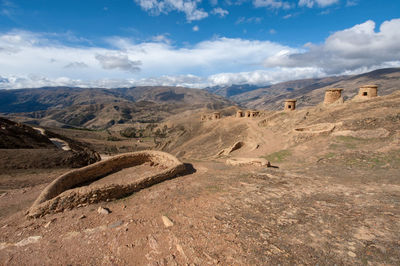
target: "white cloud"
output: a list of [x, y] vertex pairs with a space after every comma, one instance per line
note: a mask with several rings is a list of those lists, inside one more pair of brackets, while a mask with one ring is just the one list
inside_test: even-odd
[[220, 17], [224, 17], [230, 13], [228, 11], [218, 7], [219, 8], [215, 8], [210, 12], [215, 15], [219, 15]]
[[154, 36], [150, 39], [153, 41], [158, 42], [162, 42], [167, 44], [171, 44], [173, 42], [168, 38], [169, 34], [161, 34], [159, 35]]
[[153, 15], [158, 15], [162, 13], [167, 14], [172, 11], [177, 11], [185, 13], [186, 17], [188, 21], [200, 20], [206, 18], [209, 14], [202, 9], [197, 7], [197, 4], [202, 0], [135, 0], [136, 3], [141, 6], [142, 9], [149, 12]]
[[256, 7], [266, 7], [274, 9], [289, 9], [293, 7], [293, 5], [288, 2], [279, 0], [253, 0], [253, 5]]
[[358, 5], [358, 0], [347, 0], [346, 2], [346, 6], [349, 7]]
[[261, 22], [263, 18], [261, 17], [250, 17], [248, 18], [244, 17], [240, 17], [236, 20], [235, 24], [239, 24], [250, 23], [258, 24], [261, 23]]
[[115, 37], [108, 40], [113, 48], [89, 47], [66, 45], [55, 42], [41, 34], [14, 31], [0, 35], [0, 87], [5, 88], [32, 87], [48, 85], [57, 85], [115, 87], [141, 85], [181, 85], [193, 87], [201, 87], [218, 84], [249, 83], [263, 85], [298, 78], [305, 78], [328, 75], [359, 73], [383, 67], [400, 67], [400, 19], [394, 19], [381, 24], [377, 31], [372, 20], [332, 34], [320, 45], [308, 43], [302, 47], [291, 47], [268, 41], [263, 41], [227, 38], [222, 37], [200, 42], [191, 46], [177, 47], [168, 42], [164, 42], [161, 37], [146, 42], [136, 43], [128, 39]]
[[199, 31], [199, 27], [196, 25], [194, 26], [193, 26], [192, 30], [195, 32]]
[[[64, 68], [87, 68], [88, 66], [88, 65], [82, 62], [72, 62], [64, 66]], [[50, 62], [55, 62], [52, 60], [50, 60]]]
[[334, 74], [363, 69], [377, 68], [389, 64], [400, 61], [400, 30], [400, 19], [394, 19], [389, 21], [385, 21], [380, 27], [378, 32], [375, 32], [375, 22], [369, 20], [366, 22], [345, 30], [334, 33], [326, 39], [325, 43], [321, 45], [308, 45], [308, 51], [304, 51], [300, 53], [293, 53], [289, 51], [284, 53], [280, 53], [268, 58], [265, 62], [265, 67], [275, 67], [279, 66], [292, 67], [305, 67], [312, 66], [322, 68], [327, 74]]
[[95, 57], [99, 62], [104, 69], [118, 69], [130, 72], [136, 72], [140, 70], [139, 65], [141, 65], [141, 61], [136, 61], [130, 60], [126, 54], [107, 54], [103, 55], [98, 53]]
[[309, 8], [311, 8], [315, 6], [316, 5], [320, 7], [324, 7], [329, 6], [335, 4], [339, 2], [339, 0], [299, 0], [298, 6], [305, 6]]

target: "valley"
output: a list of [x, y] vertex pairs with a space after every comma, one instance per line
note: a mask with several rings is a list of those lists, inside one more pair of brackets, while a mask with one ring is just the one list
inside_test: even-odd
[[[181, 89], [162, 88], [141, 90], [129, 89], [118, 91], [127, 98], [115, 98], [118, 90], [101, 92], [114, 94], [110, 99], [90, 103], [77, 101], [69, 106], [57, 100], [63, 107], [50, 106], [42, 110], [22, 110], [23, 102], [13, 103], [20, 112], [8, 112], [4, 116], [21, 124], [2, 120], [1, 136], [15, 136], [1, 143], [0, 155], [0, 264], [11, 265], [87, 264], [124, 265], [275, 265], [279, 264], [330, 265], [339, 264], [398, 265], [400, 261], [400, 97], [397, 68], [355, 77], [334, 77], [316, 81], [301, 81], [277, 85], [267, 93], [258, 88], [224, 98], [207, 92], [192, 90], [180, 93]], [[33, 204], [51, 188], [58, 192], [47, 201], [49, 211], [34, 218], [28, 216]], [[353, 99], [360, 84], [373, 83], [379, 84], [378, 97], [363, 100]], [[323, 105], [323, 92], [330, 86], [343, 88], [344, 102]], [[48, 162], [67, 162], [60, 159], [80, 151], [89, 159], [84, 165], [54, 164]], [[92, 119], [75, 123], [62, 119], [84, 113], [81, 108], [94, 111]], [[118, 165], [115, 158], [126, 153], [143, 158], [141, 164], [122, 162]], [[59, 179], [67, 174], [85, 177], [92, 172], [93, 178], [80, 183], [68, 184], [68, 179]], [[179, 171], [172, 178], [153, 180], [179, 164], [185, 165], [185, 171]], [[72, 151], [65, 151], [53, 145], [49, 138], [61, 138], [70, 145]], [[283, 99], [296, 98], [298, 102], [295, 111], [283, 111]], [[237, 117], [237, 110], [259, 110], [255, 117]], [[130, 112], [131, 118], [123, 118], [123, 108], [137, 109], [137, 116]], [[128, 187], [130, 192], [115, 198], [111, 193]], [[161, 159], [144, 154], [149, 150], [157, 150]], [[217, 112], [221, 118], [201, 119], [202, 115], [208, 115]], [[164, 152], [173, 158], [170, 166], [162, 157]], [[43, 136], [29, 125], [45, 130]], [[228, 161], [245, 162], [239, 166]], [[21, 98], [22, 92], [11, 92]], [[44, 161], [39, 167], [35, 159]], [[281, 89], [289, 85], [294, 90]], [[64, 111], [62, 118], [56, 116]], [[44, 105], [46, 98], [40, 98]]]

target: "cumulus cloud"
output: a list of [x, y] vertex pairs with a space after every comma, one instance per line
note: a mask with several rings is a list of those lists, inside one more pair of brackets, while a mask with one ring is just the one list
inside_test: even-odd
[[72, 62], [64, 66], [64, 68], [87, 68], [88, 66], [88, 65], [82, 62]]
[[304, 6], [310, 8], [314, 7], [315, 6], [324, 7], [329, 6], [335, 4], [339, 2], [339, 0], [299, 0], [298, 6]]
[[375, 22], [369, 20], [364, 23], [360, 24], [348, 29], [334, 33], [326, 39], [324, 44], [320, 45], [307, 45], [308, 50], [300, 53], [293, 53], [289, 51], [277, 53], [276, 55], [268, 58], [265, 62], [265, 67], [309, 67], [311, 66], [321, 68], [328, 74], [333, 74], [342, 73], [346, 71], [357, 71], [357, 69], [375, 68], [400, 61], [400, 33], [398, 29], [400, 28], [400, 19], [393, 19], [382, 23], [378, 32], [375, 32]]
[[253, 0], [253, 5], [256, 7], [266, 7], [274, 9], [289, 9], [293, 7], [293, 5], [288, 2], [284, 1], [276, 0]]
[[312, 67], [306, 67], [302, 68], [278, 68], [267, 70], [258, 70], [249, 72], [229, 73], [222, 73], [211, 75], [208, 79], [208, 84], [217, 85], [247, 84], [262, 85], [287, 81], [289, 76], [291, 80], [300, 79], [306, 77], [311, 78], [315, 78], [324, 76], [325, 74], [321, 69], [317, 69]]
[[98, 53], [95, 57], [99, 62], [104, 69], [118, 69], [130, 72], [135, 72], [140, 71], [140, 67], [137, 66], [141, 65], [141, 61], [133, 61], [129, 59], [127, 55], [121, 54], [107, 54], [103, 55]]
[[162, 34], [154, 36], [151, 39], [156, 42], [162, 42], [167, 44], [171, 44], [173, 42], [168, 38], [169, 34]]
[[0, 58], [1, 88], [32, 87], [50, 85], [88, 86], [101, 87], [116, 87], [140, 85], [178, 85], [196, 87], [241, 83], [247, 83], [261, 85], [299, 78], [320, 77], [326, 75], [354, 74], [384, 67], [400, 67], [400, 31], [400, 19], [394, 19], [381, 24], [377, 30], [374, 21], [368, 21], [350, 28], [333, 33], [320, 45], [309, 43], [302, 47], [290, 47], [274, 42], [220, 37], [181, 47], [175, 46], [168, 42], [151, 40], [146, 42], [135, 43], [128, 39], [114, 37], [108, 40], [113, 48], [89, 47], [66, 45], [54, 42], [41, 35], [27, 32], [12, 32], [0, 34]]
[[228, 11], [218, 7], [219, 8], [215, 8], [210, 12], [215, 15], [219, 15], [220, 17], [224, 17], [230, 13]]
[[244, 17], [240, 17], [236, 20], [235, 24], [239, 24], [252, 23], [258, 24], [261, 23], [261, 22], [263, 18], [261, 17], [250, 17], [248, 18]]
[[185, 13], [186, 17], [188, 21], [200, 20], [206, 18], [209, 14], [196, 5], [202, 0], [135, 0], [136, 3], [144, 10], [148, 12], [153, 15], [167, 14], [172, 11], [177, 11]]

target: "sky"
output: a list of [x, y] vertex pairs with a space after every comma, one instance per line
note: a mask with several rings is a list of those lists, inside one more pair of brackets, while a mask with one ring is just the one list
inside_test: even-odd
[[400, 67], [400, 0], [377, 1], [373, 0], [56, 0], [0, 0], [0, 88], [7, 89], [56, 86], [102, 87], [108, 88], [153, 85], [182, 86], [197, 88], [212, 86], [226, 86], [234, 84], [249, 84], [262, 86], [295, 79], [314, 78], [336, 75], [356, 74], [387, 67]]

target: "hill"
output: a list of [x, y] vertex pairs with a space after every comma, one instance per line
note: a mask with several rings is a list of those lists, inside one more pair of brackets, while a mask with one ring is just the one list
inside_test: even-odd
[[329, 88], [343, 88], [343, 94], [344, 98], [351, 98], [356, 95], [360, 86], [367, 84], [375, 84], [379, 86], [379, 95], [387, 95], [392, 93], [400, 87], [399, 81], [400, 77], [400, 68], [390, 68], [386, 69], [382, 69], [358, 75], [330, 77], [318, 79], [312, 79], [298, 80], [280, 83], [235, 95], [228, 98], [243, 106], [250, 108], [257, 109], [278, 110], [282, 108], [284, 99], [296, 98], [298, 107], [313, 106], [323, 101], [325, 90]]
[[249, 84], [225, 86], [217, 86], [205, 88], [206, 90], [229, 99], [244, 107], [256, 109], [261, 109], [278, 110], [282, 108], [283, 104], [283, 100], [291, 98], [297, 98], [299, 107], [304, 106], [312, 106], [322, 101], [324, 96], [325, 89], [338, 87], [346, 90], [343, 91], [345, 98], [351, 98], [357, 93], [359, 86], [367, 84], [375, 84], [379, 85], [379, 95], [385, 95], [390, 94], [399, 87], [398, 79], [400, 78], [400, 68], [388, 68], [386, 69], [381, 69], [358, 75], [336, 76], [322, 78], [295, 80], [264, 86], [249, 85]]
[[93, 150], [87, 145], [80, 142], [41, 128], [33, 128], [27, 125], [11, 121], [0, 117], [0, 170], [3, 171], [12, 169], [41, 168], [79, 167], [93, 163], [101, 159], [99, 154]]
[[73, 127], [106, 128], [116, 124], [141, 122], [150, 123], [159, 122], [170, 115], [189, 110], [193, 110], [202, 108], [217, 109], [232, 105], [231, 101], [203, 90], [191, 89], [179, 87], [138, 87], [115, 89], [51, 87], [35, 89], [7, 90], [0, 90], [0, 112], [19, 121], [40, 125], [61, 127], [66, 126]]
[[[363, 101], [348, 100], [341, 104], [312, 106], [290, 112], [263, 110], [257, 118], [234, 118], [234, 107], [222, 109], [222, 119], [200, 121], [200, 111], [188, 111], [171, 116], [162, 123], [163, 131], [149, 148], [164, 150], [177, 155], [191, 171], [151, 186], [135, 187], [135, 193], [116, 200], [112, 194], [79, 194], [99, 182], [115, 181], [113, 188], [118, 188], [126, 180], [134, 179], [149, 171], [156, 175], [159, 165], [148, 162], [111, 173], [91, 183], [79, 184], [64, 191], [71, 203], [83, 198], [84, 203], [57, 211], [35, 219], [27, 219], [25, 213], [45, 187], [66, 171], [47, 170], [0, 172], [0, 260], [2, 264], [54, 264], [54, 260], [62, 264], [108, 264], [127, 265], [131, 264], [178, 265], [194, 264], [251, 265], [321, 264], [326, 265], [399, 265], [400, 200], [400, 116], [399, 109], [400, 92]], [[97, 138], [99, 132], [58, 128], [58, 132], [68, 132], [72, 136], [102, 145], [110, 144]], [[258, 164], [232, 165], [231, 162], [253, 162], [268, 159], [272, 166]], [[136, 138], [124, 144], [135, 150]], [[64, 202], [57, 195], [52, 202]]]

